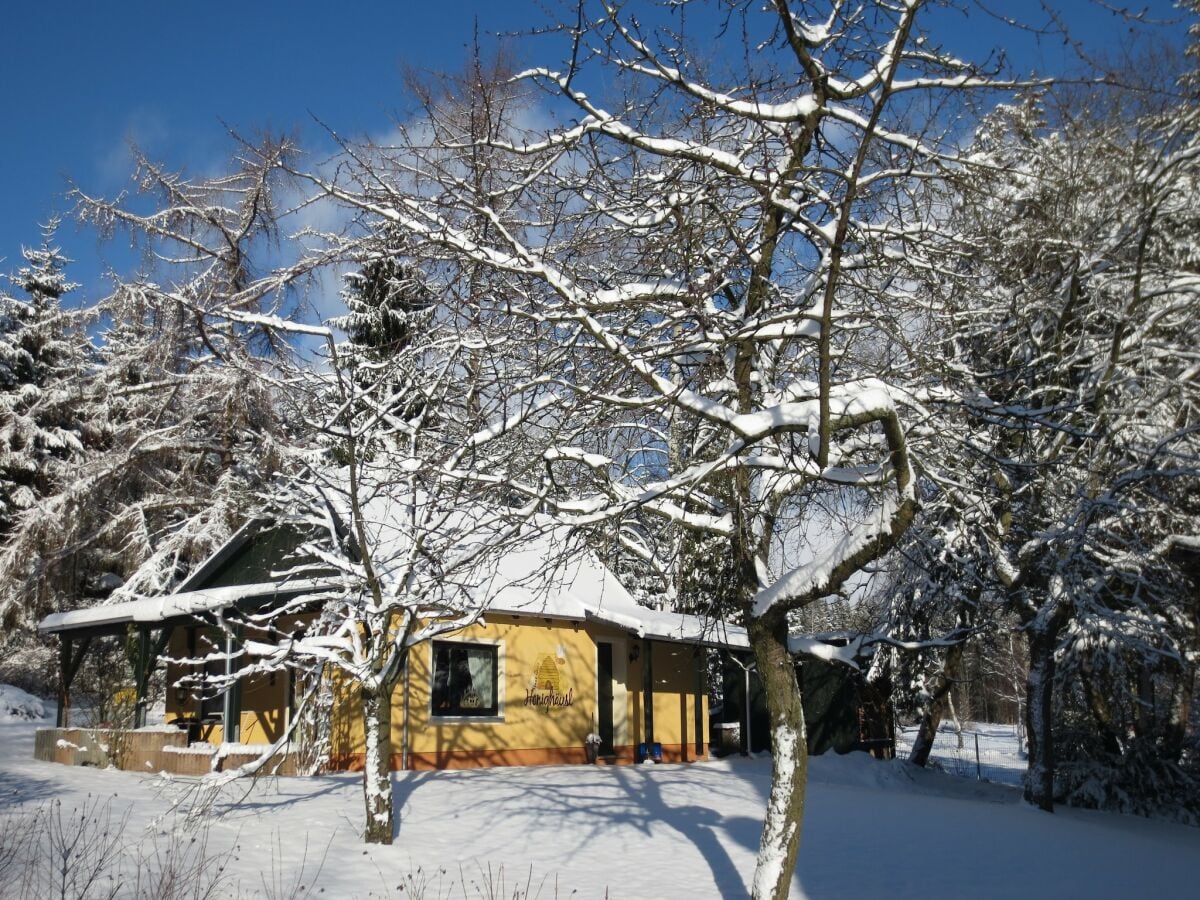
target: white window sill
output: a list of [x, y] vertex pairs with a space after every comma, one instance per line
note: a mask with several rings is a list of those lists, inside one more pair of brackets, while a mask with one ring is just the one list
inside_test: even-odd
[[430, 714], [430, 720], [431, 724], [451, 724], [472, 723], [503, 724], [505, 720], [503, 715], [486, 716], [446, 715]]

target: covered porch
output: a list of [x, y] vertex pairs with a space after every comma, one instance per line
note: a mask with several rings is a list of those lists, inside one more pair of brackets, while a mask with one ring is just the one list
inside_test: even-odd
[[[263, 748], [282, 732], [291, 702], [290, 679], [278, 685], [271, 675], [268, 696], [260, 696], [268, 678], [236, 678], [243, 663], [242, 645], [245, 634], [255, 629], [247, 614], [294, 597], [311, 586], [295, 584], [284, 591], [275, 583], [212, 588], [52, 615], [38, 625], [42, 634], [58, 638], [59, 677], [55, 728], [38, 731], [34, 757], [57, 763], [192, 775], [236, 767], [259, 757]], [[124, 657], [130, 668], [126, 691], [132, 692], [132, 712], [110, 720], [77, 706], [74, 688], [88, 654], [115, 640], [124, 646], [114, 656]], [[167, 669], [163, 699], [168, 722], [151, 722], [151, 687], [161, 666]], [[295, 768], [284, 758], [281, 774]]]

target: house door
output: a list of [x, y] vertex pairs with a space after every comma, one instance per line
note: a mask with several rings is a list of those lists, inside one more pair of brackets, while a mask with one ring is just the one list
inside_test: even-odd
[[598, 682], [597, 705], [598, 732], [600, 739], [599, 754], [604, 755], [614, 755], [613, 686], [613, 644], [605, 642], [597, 642], [597, 676]]
[[210, 680], [224, 677], [226, 665], [223, 658], [207, 659], [211, 655], [215, 657], [224, 649], [221, 645], [219, 632], [214, 629], [198, 629], [194, 628], [189, 630], [189, 654], [193, 659], [197, 658], [206, 659], [197, 667], [200, 671], [192, 674], [201, 675], [204, 680], [199, 687], [200, 700], [199, 707], [199, 721], [204, 722], [223, 722], [225, 692], [214, 693]]

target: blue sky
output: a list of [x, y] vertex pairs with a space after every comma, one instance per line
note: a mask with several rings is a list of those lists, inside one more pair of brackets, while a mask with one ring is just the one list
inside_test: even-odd
[[[0, 105], [6, 125], [0, 136], [0, 273], [18, 267], [20, 247], [38, 242], [38, 223], [69, 208], [63, 197], [70, 178], [92, 193], [111, 195], [129, 186], [128, 140], [136, 140], [150, 156], [197, 173], [215, 167], [229, 151], [226, 124], [248, 134], [264, 128], [294, 132], [317, 151], [326, 143], [313, 115], [346, 134], [380, 133], [408, 108], [402, 73], [404, 67], [458, 69], [466, 58], [476, 19], [484, 44], [494, 32], [523, 31], [545, 24], [555, 0], [382, 0], [378, 2], [211, 2], [200, 4], [127, 0], [46, 2], [6, 4], [0, 64]], [[961, 56], [979, 59], [1001, 41], [1018, 67], [1055, 71], [1070, 65], [1068, 48], [1060, 42], [1007, 31], [992, 17], [937, 11], [938, 39]], [[127, 265], [123, 253], [98, 248], [94, 237], [67, 224], [58, 240], [77, 262], [71, 272], [85, 300], [103, 290], [99, 275], [105, 264]], [[1129, 26], [1087, 0], [1058, 0], [1080, 41], [1110, 53], [1129, 40]], [[1033, 22], [1045, 23], [1038, 0], [989, 0], [988, 5]], [[523, 45], [524, 61], [555, 62], [562, 51], [544, 38], [536, 46]], [[1175, 16], [1169, 0], [1135, 4], [1161, 19]], [[1151, 42], [1183, 33], [1179, 25], [1152, 33]], [[703, 17], [692, 19], [693, 32], [704, 27]]]

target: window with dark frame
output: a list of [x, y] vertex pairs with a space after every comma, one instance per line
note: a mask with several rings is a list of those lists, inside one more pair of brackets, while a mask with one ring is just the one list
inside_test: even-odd
[[442, 641], [434, 641], [432, 647], [433, 656], [432, 715], [436, 717], [498, 716], [498, 649], [497, 645]]

